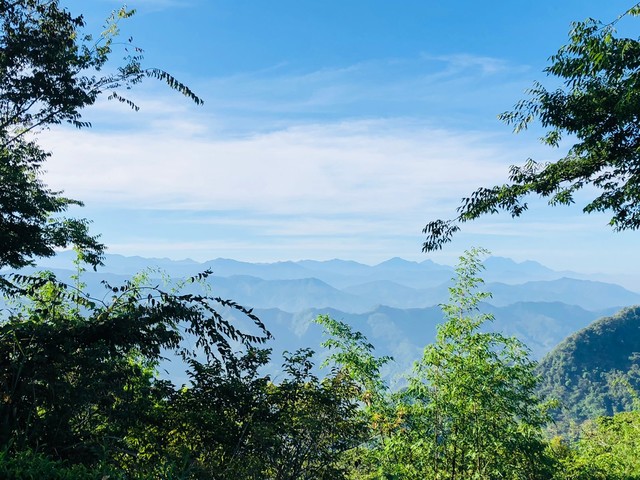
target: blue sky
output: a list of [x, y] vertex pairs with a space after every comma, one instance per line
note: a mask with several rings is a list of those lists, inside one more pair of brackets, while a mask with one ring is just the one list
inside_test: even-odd
[[[551, 161], [562, 153], [541, 146], [536, 129], [516, 136], [495, 117], [515, 104], [536, 79], [548, 82], [542, 71], [548, 59], [566, 40], [571, 21], [592, 17], [610, 21], [630, 6], [630, 2], [578, 0], [478, 2], [474, 1], [290, 0], [141, 0], [128, 3], [138, 13], [122, 25], [122, 35], [145, 49], [147, 65], [166, 69], [193, 88], [206, 102], [199, 107], [151, 80], [129, 94], [142, 108], [137, 113], [103, 99], [85, 113], [93, 128], [81, 131], [60, 126], [42, 134], [42, 142], [54, 153], [46, 172], [49, 185], [87, 203], [77, 214], [89, 217], [112, 253], [202, 260], [224, 257], [253, 261], [346, 258], [373, 264], [394, 256], [451, 263], [469, 245], [483, 246], [500, 256], [536, 260], [558, 269], [618, 274], [638, 271], [638, 233], [613, 234], [607, 226], [607, 216], [581, 214], [580, 208], [549, 208], [534, 199], [530, 213], [516, 222], [501, 214], [472, 223], [442, 253], [421, 254], [422, 228], [429, 219], [452, 217], [460, 199], [479, 186], [504, 182], [508, 166], [531, 158]], [[108, 0], [61, 1], [75, 13], [84, 13], [90, 31], [98, 32], [102, 21], [119, 3]], [[622, 30], [637, 37], [637, 20], [620, 24]]]

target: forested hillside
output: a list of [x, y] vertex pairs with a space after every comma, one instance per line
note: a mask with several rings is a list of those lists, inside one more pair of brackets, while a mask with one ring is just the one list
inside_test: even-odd
[[554, 418], [564, 430], [571, 424], [579, 424], [588, 419], [603, 416], [611, 416], [618, 412], [630, 410], [637, 406], [640, 383], [640, 307], [632, 307], [619, 312], [614, 316], [602, 318], [583, 329], [570, 336], [542, 359], [538, 368], [542, 378], [540, 392], [544, 397], [559, 400], [560, 405], [554, 414]]

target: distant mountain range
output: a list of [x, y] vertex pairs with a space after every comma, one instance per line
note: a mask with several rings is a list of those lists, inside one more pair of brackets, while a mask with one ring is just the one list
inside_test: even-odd
[[[191, 259], [179, 260], [110, 254], [106, 256], [105, 266], [100, 268], [100, 272], [129, 275], [148, 268], [158, 268], [173, 276], [186, 276], [209, 267], [216, 276], [227, 277], [236, 275], [257, 277], [266, 280], [288, 280], [308, 278], [316, 278], [337, 288], [380, 280], [386, 280], [417, 289], [437, 286], [449, 280], [453, 274], [453, 267], [436, 263], [430, 260], [419, 262], [409, 261], [396, 257], [375, 265], [368, 265], [352, 261], [336, 259], [325, 261], [308, 260], [267, 263], [253, 263], [219, 258], [199, 263]], [[483, 276], [487, 282], [499, 282], [509, 284], [517, 284], [526, 281], [542, 281], [558, 279], [565, 277], [579, 279], [602, 280], [601, 276], [587, 275], [575, 272], [555, 271], [533, 261], [518, 262], [502, 257], [490, 257], [485, 260], [486, 271]], [[73, 252], [61, 252], [56, 257], [41, 259], [39, 266], [47, 268], [71, 269], [74, 256]]]
[[[87, 271], [82, 278], [89, 291], [99, 297], [105, 293], [102, 279], [116, 286], [141, 270], [152, 269], [149, 276], [159, 278], [161, 271], [172, 277], [187, 277], [207, 269], [214, 271], [209, 281], [214, 294], [254, 308], [274, 336], [274, 363], [278, 352], [309, 346], [318, 349], [322, 339], [321, 330], [312, 321], [317, 315], [326, 313], [348, 322], [367, 336], [381, 354], [392, 354], [397, 361], [390, 374], [406, 371], [418, 357], [425, 345], [434, 340], [436, 325], [443, 319], [438, 305], [446, 301], [454, 268], [429, 261], [415, 262], [394, 258], [373, 266], [344, 260], [255, 263], [218, 259], [200, 263], [193, 261], [107, 255], [103, 266], [97, 272]], [[609, 315], [623, 307], [640, 304], [640, 294], [592, 276], [570, 272], [557, 272], [534, 261], [516, 262], [507, 258], [489, 257], [484, 263], [485, 289], [493, 293], [483, 310], [495, 314], [495, 322], [487, 327], [519, 338], [528, 345], [534, 358], [541, 358], [565, 338], [603, 315]], [[64, 252], [53, 258], [41, 260], [40, 268], [52, 269], [62, 281], [69, 281], [73, 271], [73, 253]]]
[[[386, 305], [401, 308], [417, 308], [435, 305], [446, 300], [454, 267], [435, 263], [430, 260], [416, 262], [394, 258], [373, 266], [337, 259], [326, 261], [305, 260], [294, 262], [252, 263], [220, 258], [200, 263], [188, 259], [179, 261], [161, 258], [126, 257], [119, 255], [107, 255], [104, 266], [97, 271], [101, 276], [128, 277], [147, 268], [161, 271], [173, 277], [186, 277], [210, 268], [213, 272], [212, 281], [220, 294], [229, 294], [256, 307], [265, 308], [276, 307], [288, 311], [310, 308], [332, 307], [355, 313], [362, 313], [378, 305]], [[494, 294], [490, 304], [505, 306], [518, 301], [562, 302], [593, 310], [627, 306], [640, 302], [640, 295], [613, 283], [598, 281], [599, 277], [570, 272], [558, 272], [533, 261], [518, 262], [502, 257], [488, 257], [484, 263], [486, 268], [482, 275], [487, 283], [486, 288]], [[57, 270], [72, 270], [73, 252], [64, 252], [50, 259], [42, 259], [39, 267]], [[285, 298], [290, 296], [302, 297], [295, 300]]]

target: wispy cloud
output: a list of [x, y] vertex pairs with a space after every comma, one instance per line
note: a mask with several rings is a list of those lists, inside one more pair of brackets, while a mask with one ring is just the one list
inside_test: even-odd
[[512, 144], [506, 148], [505, 139], [477, 132], [456, 132], [403, 120], [372, 120], [292, 127], [279, 131], [232, 139], [207, 138], [180, 120], [150, 133], [76, 132], [60, 129], [42, 138], [55, 154], [48, 166], [47, 180], [54, 186], [87, 201], [146, 209], [245, 210], [291, 215], [363, 214], [389, 215], [404, 211], [431, 211], [458, 198], [477, 185], [504, 180], [507, 165], [524, 157]]
[[242, 135], [279, 130], [298, 125], [381, 118], [407, 118], [427, 120], [449, 128], [466, 129], [484, 128], [510, 130], [497, 122], [496, 115], [512, 106], [530, 84], [530, 75], [526, 66], [511, 64], [501, 59], [463, 55], [437, 56], [424, 54], [416, 57], [376, 59], [340, 66], [330, 66], [307, 71], [285, 62], [263, 69], [203, 79], [184, 80], [205, 100], [205, 107], [196, 108], [178, 95], [168, 96], [164, 85], [147, 82], [141, 90], [125, 93], [143, 109], [134, 115], [117, 102], [103, 100], [86, 112], [88, 119], [95, 124], [115, 129], [129, 129], [134, 124], [152, 131], [165, 119], [175, 120], [178, 116], [215, 134]]
[[528, 67], [519, 65], [514, 65], [499, 59], [466, 55], [436, 56], [425, 54], [412, 58], [394, 58], [370, 60], [354, 64], [302, 72], [289, 64], [281, 64], [268, 71], [247, 72], [214, 78], [198, 86], [211, 107], [232, 118], [237, 116], [255, 126], [255, 120], [271, 122], [281, 128], [283, 119], [297, 121], [312, 118], [316, 121], [321, 117], [325, 119], [402, 116], [429, 118], [438, 118], [440, 122], [463, 123], [465, 116], [482, 111], [475, 119], [484, 118], [487, 124], [497, 125], [495, 115], [511, 107], [530, 83]]
[[420, 56], [423, 60], [431, 62], [439, 62], [445, 67], [442, 71], [448, 75], [454, 76], [463, 73], [478, 72], [484, 75], [489, 75], [493, 76], [503, 73], [511, 74], [516, 73], [525, 73], [529, 72], [529, 68], [525, 66], [521, 66], [513, 65], [502, 59], [493, 57], [472, 55], [464, 53], [445, 55], [436, 55], [425, 53]]
[[[420, 259], [421, 227], [430, 219], [452, 217], [461, 198], [477, 188], [506, 181], [508, 165], [533, 157], [544, 162], [556, 153], [543, 147], [531, 136], [516, 137], [491, 119], [511, 103], [505, 92], [512, 92], [516, 100], [524, 84], [522, 68], [495, 59], [469, 56], [429, 57], [414, 59], [388, 59], [298, 73], [285, 63], [266, 70], [212, 79], [193, 85], [208, 103], [201, 109], [150, 84], [134, 97], [143, 110], [135, 115], [118, 103], [102, 101], [86, 113], [98, 128], [81, 132], [59, 127], [41, 135], [42, 142], [55, 153], [47, 167], [48, 184], [86, 202], [106, 243], [117, 253], [204, 258], [223, 256], [256, 261], [343, 257], [374, 263], [393, 256]], [[498, 254], [521, 259], [553, 259], [555, 266], [569, 268], [599, 241], [592, 231], [606, 231], [606, 226], [581, 223], [579, 211], [573, 208], [574, 216], [547, 217], [548, 207], [543, 215], [530, 211], [526, 221], [512, 222], [506, 215], [468, 223], [448, 250], [430, 256], [450, 265], [467, 246], [483, 244]], [[635, 242], [628, 240], [615, 244], [612, 254], [635, 251]], [[612, 263], [600, 254], [600, 264]]]

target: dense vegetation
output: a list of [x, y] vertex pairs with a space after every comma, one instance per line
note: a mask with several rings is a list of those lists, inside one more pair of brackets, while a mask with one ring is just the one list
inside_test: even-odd
[[[121, 9], [111, 18], [104, 36], [95, 40], [81, 33], [83, 18], [73, 16], [54, 0], [0, 0], [0, 183], [0, 266], [21, 267], [66, 245], [78, 248], [78, 270], [73, 285], [62, 284], [52, 274], [2, 276], [0, 285], [10, 304], [0, 319], [0, 474], [2, 478], [106, 479], [401, 479], [640, 479], [637, 456], [640, 421], [637, 411], [585, 422], [575, 443], [545, 437], [549, 406], [538, 399], [539, 378], [523, 344], [514, 339], [480, 328], [493, 318], [478, 311], [481, 300], [486, 297], [480, 277], [482, 251], [474, 250], [461, 257], [435, 342], [426, 346], [403, 390], [391, 392], [380, 373], [390, 358], [376, 358], [372, 344], [347, 324], [325, 316], [317, 319], [327, 332], [328, 372], [320, 377], [314, 368], [312, 352], [304, 349], [284, 355], [282, 377], [271, 379], [262, 368], [270, 361], [269, 332], [253, 312], [232, 301], [193, 290], [209, 273], [165, 286], [150, 284], [144, 274], [120, 286], [105, 284], [104, 298], [92, 298], [84, 292], [81, 270], [100, 261], [103, 246], [88, 231], [87, 222], [56, 217], [76, 202], [48, 189], [40, 180], [40, 168], [48, 156], [27, 134], [60, 121], [84, 127], [80, 112], [106, 90], [133, 86], [146, 77], [158, 78], [199, 103], [198, 97], [171, 76], [155, 68], [143, 68], [141, 55], [129, 57], [114, 75], [96, 76], [111, 54], [118, 21], [131, 13]], [[166, 357], [182, 364], [190, 381], [180, 386], [158, 375], [160, 361]], [[242, 314], [242, 327], [226, 319], [229, 310]], [[110, 97], [128, 102], [116, 92]]]
[[[380, 371], [391, 358], [375, 358], [373, 346], [349, 325], [324, 315], [317, 320], [327, 332], [328, 372], [320, 378], [314, 373], [313, 352], [305, 349], [285, 355], [282, 376], [275, 381], [260, 370], [271, 360], [269, 350], [259, 347], [270, 335], [254, 314], [232, 302], [179, 290], [198, 283], [202, 276], [170, 289], [145, 285], [144, 275], [121, 287], [106, 286], [109, 299], [99, 301], [80, 294], [81, 277], [73, 287], [63, 285], [46, 273], [37, 278], [13, 276], [15, 303], [0, 328], [0, 373], [2, 380], [2, 419], [0, 469], [9, 478], [141, 478], [207, 479], [212, 478], [334, 479], [429, 478], [465, 479], [638, 478], [640, 468], [635, 457], [640, 419], [635, 411], [585, 422], [575, 442], [547, 437], [548, 406], [538, 399], [539, 379], [523, 345], [515, 339], [481, 329], [492, 317], [478, 311], [479, 302], [489, 295], [481, 291], [479, 250], [462, 256], [444, 313], [447, 320], [439, 327], [436, 341], [425, 349], [402, 391], [390, 391]], [[169, 355], [184, 365], [191, 383], [178, 386], [157, 375], [159, 360]], [[243, 333], [225, 321], [216, 309], [232, 308], [245, 314], [254, 326], [254, 334]], [[602, 346], [576, 334], [575, 351]], [[636, 316], [620, 315], [622, 335], [628, 335]], [[616, 325], [607, 329], [618, 334]]]
[[600, 416], [611, 416], [618, 412], [632, 410], [638, 399], [636, 392], [640, 391], [640, 369], [638, 354], [640, 350], [640, 307], [626, 308], [614, 316], [603, 318], [569, 337], [559, 345], [540, 362], [539, 371], [542, 377], [540, 391], [543, 396], [559, 400], [560, 404], [554, 416], [557, 426], [566, 433], [572, 423], [581, 423], [586, 420]]

